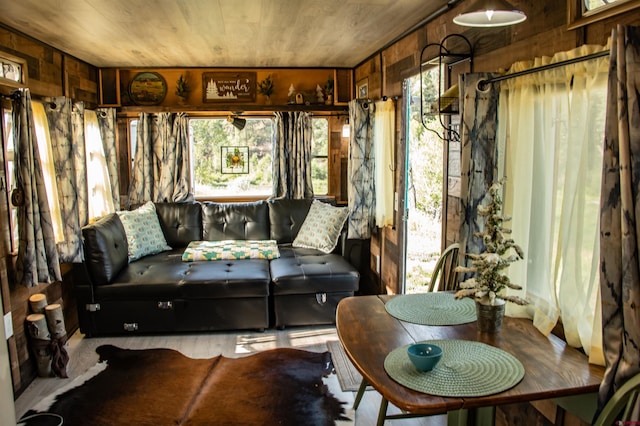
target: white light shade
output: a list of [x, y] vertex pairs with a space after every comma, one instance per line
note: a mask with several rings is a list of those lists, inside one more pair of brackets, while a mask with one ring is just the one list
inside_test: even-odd
[[473, 6], [469, 8], [469, 12], [462, 13], [454, 18], [453, 22], [459, 25], [471, 27], [498, 27], [516, 24], [525, 21], [527, 18], [524, 12], [515, 9], [506, 2], [495, 0], [487, 0], [483, 2], [476, 2]]

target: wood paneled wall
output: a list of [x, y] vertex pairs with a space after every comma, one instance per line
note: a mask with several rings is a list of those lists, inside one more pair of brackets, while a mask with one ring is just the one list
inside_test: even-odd
[[[525, 11], [529, 17], [524, 23], [511, 27], [492, 29], [463, 28], [452, 23], [452, 18], [460, 12], [457, 7], [433, 20], [378, 54], [371, 57], [355, 68], [354, 75], [355, 84], [368, 78], [370, 98], [374, 99], [384, 96], [402, 96], [402, 80], [418, 74], [421, 50], [428, 43], [438, 43], [446, 36], [453, 33], [462, 34], [470, 40], [474, 49], [473, 72], [499, 72], [508, 69], [514, 62], [533, 59], [540, 56], [551, 56], [557, 52], [569, 50], [584, 44], [605, 45], [612, 29], [617, 24], [640, 25], [640, 14], [637, 10], [596, 22], [576, 30], [567, 30], [567, 2], [554, 0], [511, 0], [514, 6]], [[381, 291], [392, 294], [400, 292], [402, 253], [400, 249], [404, 224], [400, 215], [396, 215], [394, 226], [381, 229], [373, 235], [371, 243], [372, 271], [379, 281]], [[445, 209], [446, 219], [443, 225], [443, 248], [459, 239], [460, 215], [460, 142], [444, 143], [446, 151], [444, 169], [447, 192]], [[496, 425], [521, 424], [547, 424], [586, 425], [581, 420], [561, 410], [548, 400], [534, 404], [522, 404], [503, 407], [497, 411]], [[405, 184], [401, 166], [405, 163], [406, 141], [399, 133], [396, 138], [397, 169], [395, 180], [397, 194], [404, 194]], [[469, 71], [468, 65], [460, 64], [453, 68], [452, 82], [456, 82], [458, 74]], [[381, 275], [375, 274], [375, 256], [381, 256]]]
[[[1, 230], [2, 240], [0, 252], [0, 280], [3, 303], [3, 314], [10, 313], [13, 325], [13, 335], [8, 341], [14, 392], [17, 397], [28, 386], [36, 375], [36, 369], [29, 352], [25, 330], [25, 318], [29, 314], [28, 299], [34, 293], [44, 293], [49, 303], [62, 303], [68, 333], [75, 331], [78, 325], [75, 298], [67, 264], [63, 266], [63, 281], [48, 285], [44, 284], [29, 289], [15, 283], [14, 274], [15, 253], [11, 253], [8, 225], [4, 218], [8, 217], [8, 202], [11, 187], [2, 193], [0, 202]], [[91, 107], [96, 107], [98, 98], [97, 85], [97, 69], [92, 66], [67, 55], [51, 47], [8, 29], [0, 27], [0, 50], [27, 61], [27, 84], [34, 98], [64, 95], [78, 101], [84, 101]], [[0, 176], [6, 183], [5, 169], [3, 166]]]
[[[453, 24], [452, 19], [465, 7], [464, 3], [441, 15], [382, 51], [372, 56], [357, 66], [354, 71], [354, 85], [367, 78], [369, 87], [369, 97], [375, 99], [385, 96], [402, 97], [402, 80], [418, 74], [421, 50], [429, 43], [438, 43], [446, 36], [454, 33], [461, 34], [470, 40], [473, 47], [473, 72], [499, 72], [507, 70], [514, 62], [533, 59], [540, 56], [548, 56], [586, 44], [605, 45], [612, 29], [616, 24], [640, 25], [640, 13], [636, 10], [593, 23], [575, 30], [567, 30], [567, 2], [552, 0], [537, 1], [529, 0], [512, 0], [512, 4], [526, 12], [529, 18], [523, 23], [510, 27], [494, 28], [467, 28]], [[381, 289], [391, 293], [399, 292], [399, 269], [402, 225], [401, 216], [396, 215], [395, 226], [382, 229], [371, 239], [372, 257], [380, 255], [382, 264]], [[442, 168], [450, 173], [445, 177], [448, 190], [445, 209], [447, 214], [444, 227], [442, 247], [458, 240], [458, 231], [460, 223], [459, 200], [460, 145], [454, 142], [447, 145], [445, 158], [449, 160]], [[404, 162], [405, 144], [399, 132], [396, 138], [397, 165], [395, 181], [397, 194], [403, 194], [405, 182], [400, 171]], [[453, 67], [451, 80], [455, 83], [460, 73], [469, 72], [469, 65], [464, 63]], [[399, 120], [402, 113], [398, 110]]]

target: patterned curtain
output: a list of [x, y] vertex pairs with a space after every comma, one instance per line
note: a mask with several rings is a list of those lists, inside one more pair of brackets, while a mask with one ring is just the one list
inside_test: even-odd
[[[85, 108], [82, 102], [74, 103], [66, 97], [56, 97], [47, 102], [45, 109], [47, 116], [56, 171], [56, 175], [64, 232], [64, 241], [57, 244], [60, 262], [78, 263], [83, 260], [81, 233], [81, 227], [89, 223], [89, 197], [87, 185], [86, 149], [85, 140]], [[112, 196], [115, 206], [119, 206], [115, 127], [115, 109], [101, 109], [97, 115], [112, 189], [116, 188]]]
[[273, 156], [273, 197], [277, 198], [298, 199], [314, 197], [311, 176], [312, 119], [308, 112], [275, 112], [276, 121], [274, 131]]
[[350, 210], [348, 229], [348, 238], [367, 239], [371, 237], [371, 230], [375, 223], [375, 218], [374, 149], [374, 120], [375, 108], [373, 103], [360, 100], [352, 100], [349, 104], [350, 133], [351, 135], [349, 149], [348, 176], [348, 202]]
[[475, 233], [483, 230], [484, 222], [480, 220], [477, 211], [478, 206], [482, 204], [486, 194], [497, 176], [497, 165], [498, 151], [496, 143], [497, 113], [498, 98], [499, 92], [493, 84], [482, 90], [478, 89], [478, 83], [490, 77], [488, 74], [475, 73], [462, 75], [461, 96], [463, 104], [461, 126], [461, 229], [460, 234], [461, 252], [466, 253], [481, 253], [485, 249], [483, 241], [478, 237], [474, 237]]
[[32, 114], [31, 99], [29, 89], [14, 92], [13, 101], [14, 144], [17, 154], [15, 159], [16, 167], [16, 188], [22, 195], [18, 208], [18, 221], [19, 243], [17, 262], [17, 282], [28, 287], [35, 286], [39, 283], [49, 283], [61, 280], [61, 276], [58, 255], [56, 248], [53, 228], [39, 156]]
[[189, 134], [188, 129], [188, 119], [185, 113], [168, 113], [152, 114], [140, 113], [137, 129], [137, 144], [134, 160], [133, 170], [128, 199], [128, 206], [142, 204], [147, 201], [162, 202], [178, 202], [187, 201], [193, 198], [189, 190], [188, 145]]
[[116, 108], [100, 108], [96, 110], [98, 118], [98, 124], [103, 143], [105, 157], [108, 170], [109, 179], [111, 186], [111, 191], [114, 205], [117, 210], [120, 206], [120, 194], [118, 172], [118, 164], [116, 136]]
[[599, 391], [599, 411], [619, 387], [628, 379], [640, 371], [640, 265], [638, 241], [640, 237], [638, 226], [640, 207], [640, 123], [638, 113], [640, 86], [640, 28], [619, 26], [613, 30], [610, 59], [601, 198], [601, 226], [600, 239], [601, 251], [600, 284], [602, 304], [603, 344], [606, 363], [605, 375]]

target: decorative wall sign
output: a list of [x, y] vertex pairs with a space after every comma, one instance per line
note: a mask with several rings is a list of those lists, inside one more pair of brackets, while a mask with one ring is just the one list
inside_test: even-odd
[[209, 73], [205, 72], [203, 75], [203, 102], [255, 102], [256, 98], [256, 72], [215, 72]]
[[142, 106], [157, 105], [163, 101], [166, 95], [167, 89], [166, 81], [164, 79], [161, 75], [155, 72], [141, 72], [136, 75], [131, 82], [129, 88], [129, 92], [131, 100], [134, 104]]
[[243, 146], [237, 147], [229, 146], [223, 146], [221, 149], [221, 174], [245, 174], [249, 173], [249, 146]]

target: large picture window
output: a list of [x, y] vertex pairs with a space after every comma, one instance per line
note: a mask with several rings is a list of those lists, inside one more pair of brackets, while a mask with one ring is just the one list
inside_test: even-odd
[[312, 184], [315, 195], [324, 195], [328, 194], [328, 134], [328, 118], [312, 118], [313, 131], [311, 167], [312, 165]]
[[[191, 191], [197, 199], [262, 198], [266, 198], [272, 195], [272, 180], [273, 172], [272, 157], [274, 120], [270, 117], [262, 117], [246, 118], [246, 125], [240, 130], [224, 117], [208, 118], [189, 118]], [[329, 140], [329, 119], [325, 117], [314, 117], [312, 121], [313, 130], [312, 147], [312, 183], [315, 195], [327, 195], [329, 186], [329, 164], [328, 160]], [[136, 140], [138, 119], [129, 121], [129, 132], [131, 155], [131, 162], [136, 150]], [[237, 153], [237, 163], [232, 163]]]
[[[224, 118], [191, 118], [190, 124], [192, 189], [196, 198], [251, 196], [270, 196], [272, 191], [272, 134], [273, 120], [269, 118], [247, 118], [245, 126], [241, 131]], [[221, 158], [224, 150], [229, 151], [235, 147], [242, 148], [242, 152], [247, 147], [246, 160], [248, 168], [248, 173], [244, 173], [247, 167], [242, 167], [238, 173], [229, 173], [229, 168], [225, 168], [226, 160]]]

